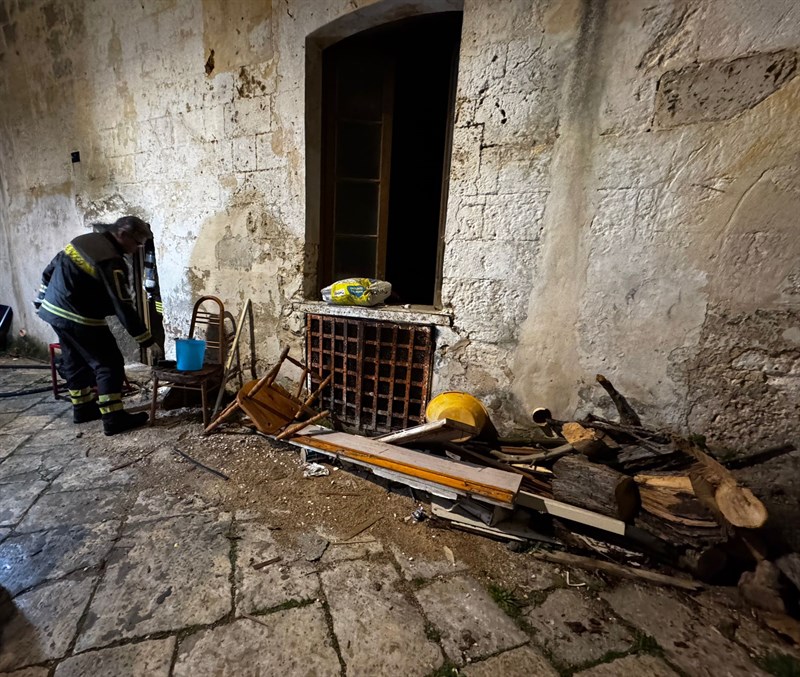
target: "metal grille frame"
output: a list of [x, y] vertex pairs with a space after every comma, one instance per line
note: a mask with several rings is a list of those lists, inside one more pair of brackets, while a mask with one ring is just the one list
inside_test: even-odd
[[344, 427], [363, 434], [383, 433], [424, 423], [424, 414], [430, 395], [434, 346], [433, 326], [306, 313], [306, 362], [311, 371], [312, 387], [316, 387], [327, 373], [333, 374], [333, 380], [322, 396], [322, 403]]

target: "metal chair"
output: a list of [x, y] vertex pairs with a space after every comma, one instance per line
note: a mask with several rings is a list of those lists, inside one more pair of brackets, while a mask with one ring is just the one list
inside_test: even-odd
[[150, 425], [154, 424], [157, 404], [158, 388], [164, 386], [192, 391], [199, 391], [201, 395], [203, 422], [204, 427], [208, 426], [210, 417], [209, 402], [209, 393], [217, 388], [224, 387], [224, 374], [228, 347], [232, 342], [235, 331], [235, 325], [232, 332], [226, 328], [226, 318], [233, 322], [232, 314], [226, 313], [223, 302], [215, 296], [201, 296], [194, 305], [190, 325], [188, 338], [206, 340], [206, 349], [202, 368], [195, 371], [180, 371], [176, 368], [154, 367], [152, 371], [153, 387], [150, 416]]

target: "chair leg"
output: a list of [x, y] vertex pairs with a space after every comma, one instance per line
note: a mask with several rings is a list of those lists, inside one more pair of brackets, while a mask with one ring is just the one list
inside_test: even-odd
[[310, 394], [297, 410], [294, 418], [296, 418], [303, 412], [310, 413], [314, 416], [315, 412], [310, 407], [311, 404], [320, 394], [331, 381], [333, 377], [333, 373], [331, 373], [323, 380], [315, 391]]
[[212, 423], [205, 428], [204, 434], [208, 434], [218, 427], [238, 409], [239, 405], [238, 401], [234, 400]]
[[278, 361], [268, 373], [260, 379], [248, 393], [248, 397], [253, 398], [261, 388], [265, 386], [269, 387], [274, 381], [279, 371], [289, 352], [289, 348], [288, 346], [283, 349]]
[[150, 416], [149, 425], [153, 426], [155, 422], [156, 407], [157, 403], [158, 389], [159, 378], [155, 375], [153, 376], [152, 391], [151, 403], [150, 410]]
[[203, 381], [201, 384], [201, 399], [202, 405], [203, 423], [205, 429], [209, 424], [209, 416], [207, 390], [207, 382]]

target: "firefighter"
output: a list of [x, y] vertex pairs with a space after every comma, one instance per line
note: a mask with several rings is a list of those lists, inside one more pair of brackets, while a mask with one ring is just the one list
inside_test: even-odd
[[130, 414], [124, 411], [121, 394], [124, 377], [124, 361], [115, 339], [107, 324], [106, 316], [116, 315], [125, 329], [142, 347], [149, 348], [153, 362], [163, 355], [163, 348], [157, 344], [135, 309], [128, 282], [129, 273], [124, 254], [134, 254], [152, 235], [149, 224], [134, 216], [125, 216], [110, 224], [93, 224], [98, 231], [78, 236], [56, 255], [44, 271], [38, 297], [35, 303], [39, 316], [52, 326], [60, 342], [62, 359], [61, 372], [66, 380], [73, 408], [73, 421], [78, 424], [102, 418], [105, 435], [113, 435], [143, 425], [148, 421], [147, 413]]

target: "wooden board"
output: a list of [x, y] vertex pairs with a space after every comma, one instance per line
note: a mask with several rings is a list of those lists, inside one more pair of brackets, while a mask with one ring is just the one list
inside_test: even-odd
[[587, 510], [552, 499], [535, 495], [524, 491], [520, 491], [517, 498], [517, 504], [551, 515], [590, 526], [619, 535], [625, 535], [626, 523], [620, 520]]
[[417, 442], [463, 441], [475, 436], [481, 431], [477, 428], [451, 419], [446, 418], [390, 433], [372, 439], [395, 445], [402, 445]]
[[318, 426], [307, 426], [290, 442], [320, 451], [324, 451], [401, 473], [460, 490], [469, 494], [486, 497], [505, 505], [511, 505], [520, 489], [521, 477], [513, 473], [463, 462], [459, 462], [388, 444], [360, 436], [337, 432]]
[[522, 542], [529, 540], [536, 540], [555, 545], [560, 544], [556, 540], [532, 529], [524, 524], [507, 520], [500, 522], [493, 526], [488, 525], [471, 515], [458, 503], [435, 499], [431, 501], [431, 511], [436, 516], [453, 522], [458, 526], [496, 538]]

